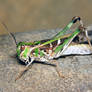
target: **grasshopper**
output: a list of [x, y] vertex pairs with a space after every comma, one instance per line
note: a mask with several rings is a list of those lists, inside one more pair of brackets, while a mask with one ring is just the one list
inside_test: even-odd
[[[2, 24], [4, 25], [8, 32], [10, 36], [12, 36], [13, 39], [15, 43], [16, 47], [17, 57], [18, 55], [19, 60], [21, 60], [21, 62], [24, 62], [26, 66], [25, 68], [16, 79], [17, 80], [22, 75], [24, 71], [26, 71], [29, 67], [34, 61], [40, 61], [49, 62], [47, 61], [52, 60], [61, 56], [69, 55], [73, 55], [77, 54], [79, 55], [92, 54], [92, 48], [91, 43], [89, 39], [87, 30], [84, 26], [82, 21], [80, 17], [76, 16], [74, 17], [73, 17], [71, 21], [67, 24], [65, 28], [63, 29], [53, 37], [52, 38], [38, 41], [30, 42], [21, 42], [17, 43], [17, 42], [14, 35], [8, 31], [8, 30], [7, 26], [3, 23]], [[78, 20], [79, 22], [80, 23], [78, 27], [72, 34], [64, 35], [64, 33], [72, 27], [72, 25], [76, 23]], [[81, 43], [81, 39], [85, 38], [83, 37], [85, 36], [88, 42], [88, 44]], [[79, 37], [82, 35], [82, 38]]]

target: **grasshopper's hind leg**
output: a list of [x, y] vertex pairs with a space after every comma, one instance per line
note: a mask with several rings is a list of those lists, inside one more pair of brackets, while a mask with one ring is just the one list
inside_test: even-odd
[[34, 60], [34, 58], [31, 58], [31, 60], [26, 66], [19, 74], [15, 79], [15, 81], [19, 79], [29, 68], [30, 64], [32, 68], [32, 63]]

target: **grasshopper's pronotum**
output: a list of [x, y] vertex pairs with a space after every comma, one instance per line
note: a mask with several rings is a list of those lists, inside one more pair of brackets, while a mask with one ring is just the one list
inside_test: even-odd
[[[6, 26], [2, 21], [3, 26], [4, 25], [8, 32], [12, 37], [15, 42], [16, 46], [17, 55], [20, 60], [26, 64], [26, 67], [16, 79], [16, 80], [22, 75], [24, 71], [26, 71], [29, 67], [35, 60], [37, 61], [41, 60], [39, 61], [45, 61], [49, 62], [48, 61], [58, 57], [66, 55], [79, 54], [85, 55], [86, 54], [92, 54], [92, 49], [90, 41], [88, 37], [87, 29], [84, 26], [80, 17], [73, 17], [73, 18], [66, 27], [53, 37], [51, 39], [47, 39], [39, 41], [29, 42], [21, 42], [17, 43], [15, 38], [14, 35], [11, 34], [8, 30]], [[80, 23], [78, 27], [72, 34], [64, 35], [65, 32], [70, 29], [73, 24], [77, 22], [78, 20], [79, 22]], [[85, 36], [87, 38], [88, 44], [84, 44], [80, 42], [81, 38], [80, 39], [80, 35]]]

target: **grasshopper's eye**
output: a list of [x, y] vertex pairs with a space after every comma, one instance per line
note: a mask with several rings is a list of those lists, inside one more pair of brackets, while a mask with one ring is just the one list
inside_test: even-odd
[[22, 51], [26, 48], [25, 47], [23, 44], [21, 47], [21, 51]]

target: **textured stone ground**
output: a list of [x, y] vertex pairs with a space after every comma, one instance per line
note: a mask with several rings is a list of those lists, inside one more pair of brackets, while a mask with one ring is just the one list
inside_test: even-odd
[[[66, 78], [60, 78], [57, 73], [54, 67], [51, 66], [38, 63], [34, 63], [32, 68], [27, 71], [20, 79], [15, 82], [15, 79], [18, 74], [25, 66], [18, 63], [16, 58], [12, 58], [16, 52], [14, 45], [10, 37], [6, 35], [2, 35], [4, 36], [0, 36], [0, 92], [92, 92], [92, 55], [82, 56], [69, 56], [64, 58], [64, 57], [57, 59], [58, 65], [59, 65], [62, 72], [65, 77]], [[16, 38], [18, 42], [21, 41], [31, 41], [43, 39], [52, 37], [55, 34], [59, 31], [58, 29], [56, 30], [41, 30], [29, 32], [21, 33], [15, 33]]]

